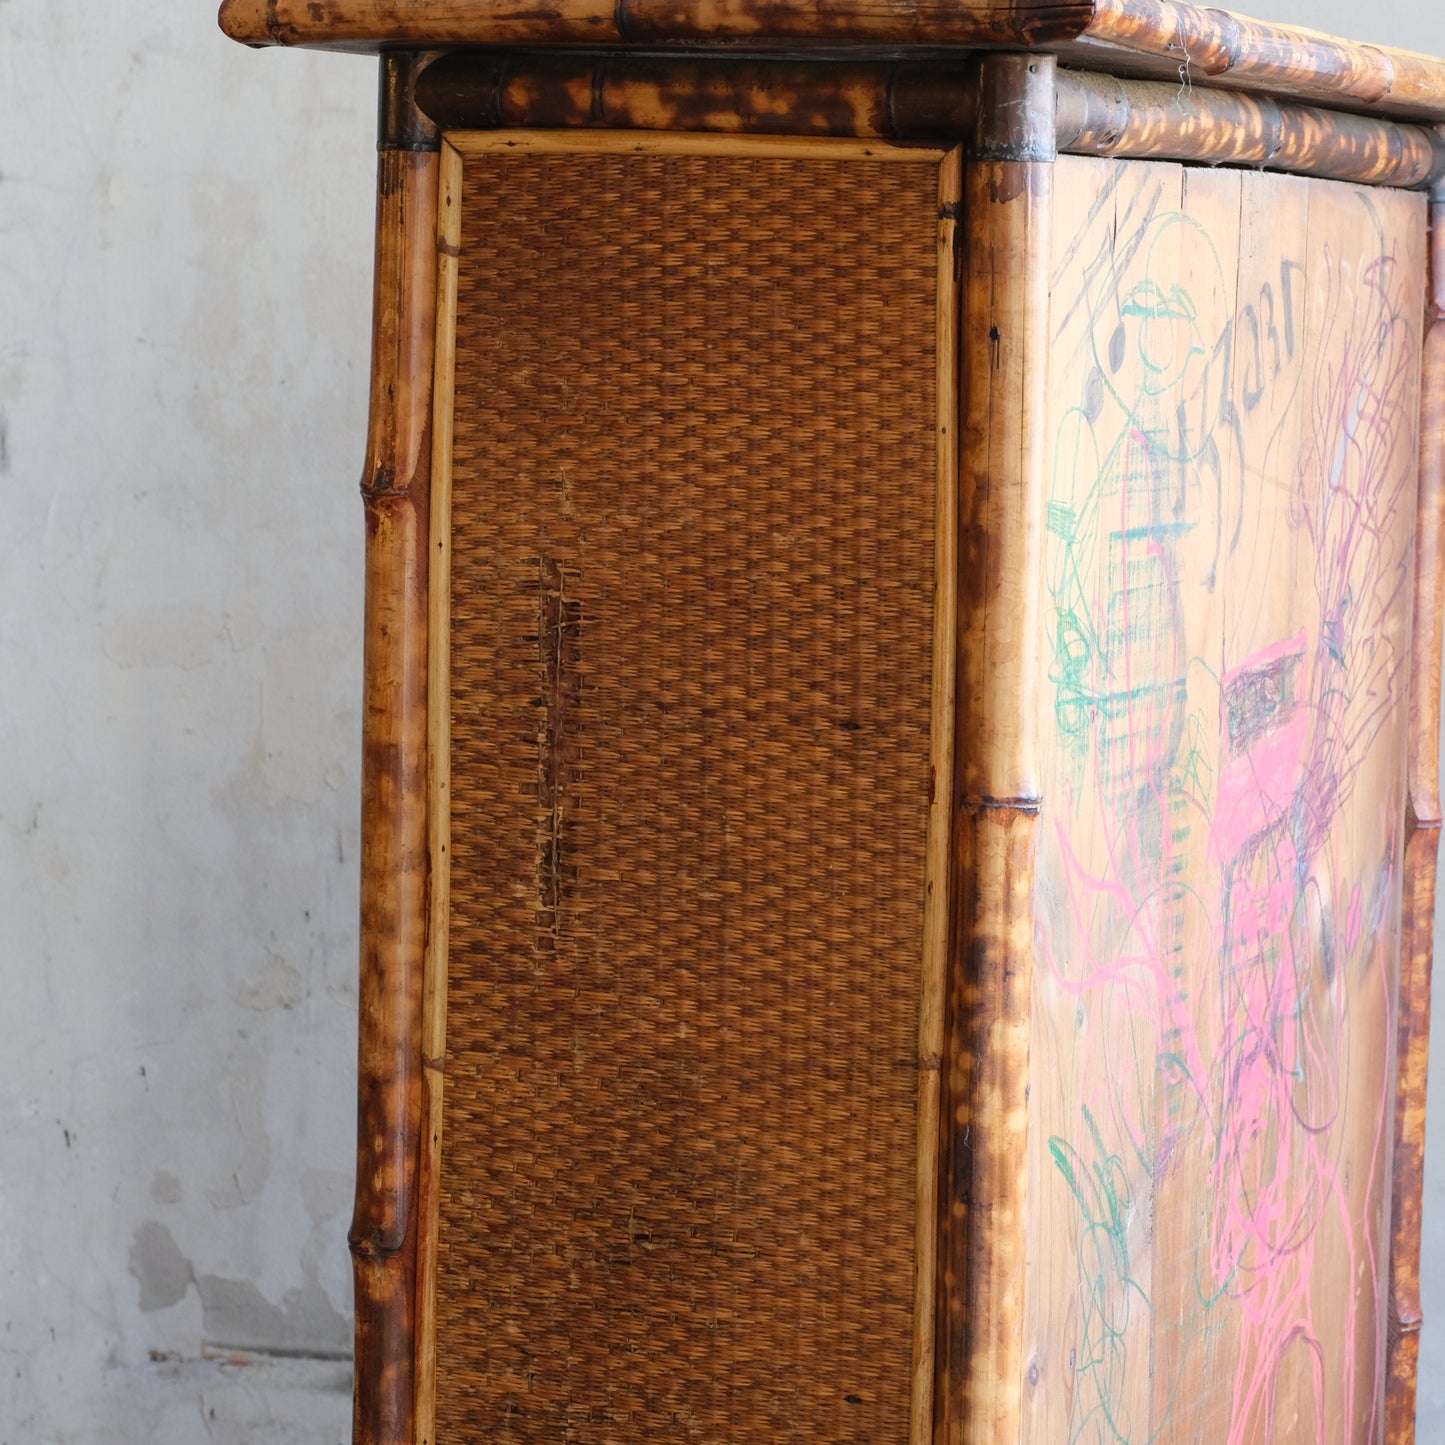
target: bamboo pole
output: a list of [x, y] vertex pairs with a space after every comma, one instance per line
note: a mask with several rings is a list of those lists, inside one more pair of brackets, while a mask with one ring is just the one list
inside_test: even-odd
[[1440, 573], [1445, 540], [1445, 186], [1432, 196], [1429, 326], [1425, 346], [1411, 694], [1409, 781], [1398, 1024], [1386, 1389], [1385, 1445], [1410, 1445], [1414, 1441], [1420, 1330], [1423, 1323], [1420, 1290], [1424, 1156], [1429, 1057], [1430, 995], [1434, 942], [1434, 919], [1441, 826], [1439, 742], [1443, 647], [1445, 643], [1445, 580]]
[[1406, 189], [1427, 189], [1445, 170], [1445, 143], [1427, 127], [1361, 117], [1224, 91], [1182, 88], [1176, 83], [1126, 81], [1103, 75], [1067, 73], [1060, 76], [1057, 140], [1061, 152], [1139, 159], [1165, 159], [1253, 166], [1301, 175]]
[[1440, 837], [1439, 824], [1423, 825], [1412, 818], [1408, 821], [1405, 861], [1392, 1194], [1390, 1274], [1388, 1309], [1384, 1445], [1414, 1445], [1420, 1334], [1423, 1323], [1420, 1288], [1426, 1093], [1428, 1084], [1430, 999], [1433, 953], [1433, 930]]
[[[359, 1445], [410, 1445], [412, 1434], [419, 1133], [421, 1122], [420, 1016], [427, 917], [427, 699], [428, 511], [436, 275], [435, 221], [439, 164], [436, 151], [383, 148], [380, 153], [371, 410], [363, 492], [367, 533], [363, 719], [359, 1115], [356, 1205], [350, 1235], [356, 1294], [355, 1442]], [[384, 65], [405, 66], [406, 57], [392, 57]]]
[[459, 52], [432, 64], [418, 84], [418, 105], [445, 130], [512, 128], [639, 130], [937, 140], [967, 136], [975, 123], [978, 93], [965, 64], [775, 60], [755, 58], [532, 51]]
[[1042, 559], [1044, 476], [1043, 451], [1048, 300], [1047, 241], [1052, 175], [1054, 70], [1047, 57], [999, 57], [982, 63], [980, 125], [966, 173], [963, 247], [958, 749], [954, 844], [955, 925], [949, 995], [940, 1230], [941, 1282], [935, 1422], [939, 1445], [1009, 1445], [1021, 1437], [1030, 996], [1032, 973], [1032, 890], [1039, 788], [1035, 710], [1040, 666], [1037, 580]]
[[1181, 83], [1198, 86], [1216, 79], [1231, 87], [1268, 90], [1300, 99], [1434, 120], [1445, 115], [1445, 62], [1418, 53], [1342, 40], [1312, 30], [1255, 20], [1220, 9], [1172, 0], [1097, 0], [1085, 37], [1167, 60], [1177, 67]]
[[[491, 129], [597, 130], [937, 141], [968, 137], [978, 122], [977, 68], [953, 65], [781, 60], [531, 51], [449, 55], [429, 67], [418, 83], [417, 104], [447, 131]], [[1074, 72], [1060, 74], [1056, 148], [1069, 153], [1255, 166], [1290, 173], [1403, 189], [1426, 188], [1445, 170], [1445, 143], [1427, 127], [1362, 117], [1238, 94]]]
[[517, 0], [330, 0], [323, 6], [311, 0], [223, 0], [219, 24], [234, 39], [256, 46], [286, 45], [373, 49], [384, 43], [427, 47], [538, 42], [576, 43], [653, 42], [718, 38], [757, 40], [788, 39], [1008, 46], [1015, 47], [1075, 37], [1087, 26], [1093, 11], [1093, 0], [899, 0], [885, 5], [873, 0], [800, 0], [788, 6], [757, 0], [555, 0], [544, 8]]

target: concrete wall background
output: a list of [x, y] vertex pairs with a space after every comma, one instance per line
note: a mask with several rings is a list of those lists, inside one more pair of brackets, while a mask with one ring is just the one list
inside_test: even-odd
[[[350, 1283], [346, 1251], [353, 1145], [360, 507], [373, 187], [374, 68], [363, 60], [251, 55], [218, 35], [211, 0], [134, 0], [85, 6], [9, 0], [0, 6], [0, 799], [0, 1443], [342, 1441], [348, 1433]], [[257, 1366], [206, 1358], [267, 1351]]]
[[[219, 37], [210, 0], [121, 0], [106, 7], [0, 1], [0, 877], [0, 1445], [342, 1442], [349, 1436], [349, 1272], [344, 1244], [352, 1171], [361, 511], [356, 495], [364, 428], [373, 168], [374, 66], [354, 58], [247, 53]], [[1426, 1260], [1428, 1307], [1421, 1440], [1445, 1436], [1445, 1067], [1436, 1073]], [[1368, 14], [1373, 39], [1445, 52], [1445, 15], [1409, 0], [1377, 0]], [[1272, 0], [1271, 16], [1346, 31], [1361, 24], [1347, 0]]]

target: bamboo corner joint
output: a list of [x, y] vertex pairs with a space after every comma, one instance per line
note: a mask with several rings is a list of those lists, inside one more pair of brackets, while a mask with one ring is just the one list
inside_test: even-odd
[[1111, 1440], [1413, 1441], [1432, 929], [1441, 814], [1437, 747], [1445, 616], [1445, 63], [1165, 0], [792, 1], [225, 0], [220, 23], [241, 42], [381, 52], [380, 148], [366, 562], [355, 1438], [362, 1445], [541, 1440], [1053, 1444], [1107, 1425]]

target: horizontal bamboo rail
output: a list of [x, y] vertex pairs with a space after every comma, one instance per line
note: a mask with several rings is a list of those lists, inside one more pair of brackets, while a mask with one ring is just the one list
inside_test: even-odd
[[[945, 142], [972, 136], [980, 113], [979, 63], [826, 61], [614, 52], [518, 51], [448, 54], [423, 71], [414, 92], [421, 111], [448, 132], [503, 129], [589, 129], [785, 135]], [[1068, 72], [1058, 74], [1057, 149], [1068, 153], [1241, 165], [1372, 185], [1424, 190], [1445, 172], [1445, 142], [1428, 128], [1221, 91], [1183, 90], [1178, 85]]]
[[417, 86], [417, 101], [423, 111], [446, 130], [529, 128], [553, 129], [586, 128], [826, 136], [887, 139], [947, 139], [971, 134], [979, 105], [975, 69], [962, 62], [949, 65], [888, 62], [817, 63], [788, 60], [532, 52], [457, 53], [432, 64]]
[[1304, 175], [1406, 189], [1427, 189], [1445, 170], [1445, 141], [1425, 127], [1363, 117], [1225, 91], [1181, 88], [1177, 83], [1126, 81], [1106, 76], [1071, 72], [1059, 75], [1058, 149], [1070, 153], [1243, 165]]
[[248, 44], [374, 50], [381, 44], [425, 47], [524, 43], [637, 43], [706, 39], [835, 41], [1018, 48], [1075, 38], [1093, 18], [1094, 0], [885, 0], [798, 0], [782, 5], [773, 0], [552, 0], [543, 7], [521, 0], [301, 0], [223, 0], [219, 23], [230, 37]]
[[1306, 29], [1256, 20], [1220, 9], [1172, 0], [1094, 0], [1094, 15], [1083, 34], [1126, 50], [1161, 57], [1177, 65], [1181, 81], [1199, 87], [1218, 80], [1227, 86], [1269, 90], [1296, 99], [1429, 119], [1445, 119], [1445, 61], [1413, 52], [1347, 41]]
[[1172, 65], [1187, 85], [1270, 91], [1293, 99], [1424, 120], [1445, 120], [1445, 61], [1403, 50], [1354, 43], [1176, 0], [858, 0], [581, 0], [554, 0], [546, 6], [501, 0], [223, 0], [219, 22], [228, 35], [247, 44], [374, 50], [384, 46], [432, 47], [533, 44], [640, 44], [681, 41], [807, 42], [901, 46], [1051, 47], [1092, 41], [1100, 69], [1120, 68], [1109, 57], [1145, 57]]

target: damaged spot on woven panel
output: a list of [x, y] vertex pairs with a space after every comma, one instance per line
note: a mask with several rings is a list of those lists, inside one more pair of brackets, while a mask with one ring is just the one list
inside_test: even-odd
[[544, 556], [539, 559], [540, 593], [539, 638], [543, 711], [543, 720], [539, 735], [539, 781], [538, 949], [543, 954], [555, 953], [573, 872], [570, 823], [567, 813], [567, 784], [574, 759], [571, 720], [575, 717], [580, 683], [580, 603], [568, 595], [568, 575], [557, 558]]

